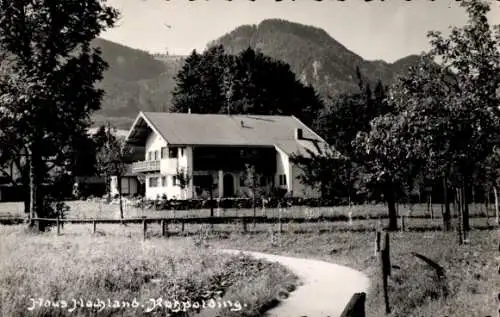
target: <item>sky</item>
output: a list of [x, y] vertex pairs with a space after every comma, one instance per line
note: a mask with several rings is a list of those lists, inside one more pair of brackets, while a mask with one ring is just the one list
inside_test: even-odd
[[[121, 13], [121, 18], [116, 27], [103, 33], [101, 37], [128, 46], [154, 52], [163, 53], [168, 50], [171, 55], [187, 55], [194, 49], [202, 51], [209, 42], [244, 24], [257, 24], [266, 19], [278, 18], [322, 28], [335, 39], [355, 53], [368, 60], [383, 60], [391, 62], [411, 54], [417, 54], [429, 48], [426, 33], [431, 30], [442, 31], [445, 35], [451, 26], [463, 26], [467, 20], [465, 12], [455, 0], [416, 0], [412, 1], [398, 0], [375, 0], [368, 2], [361, 0], [325, 0], [321, 1], [309, 0], [283, 0], [279, 2], [272, 0], [229, 0], [107, 0], [108, 4], [118, 9]], [[490, 24], [500, 24], [500, 1], [492, 1], [492, 9], [489, 15]]]

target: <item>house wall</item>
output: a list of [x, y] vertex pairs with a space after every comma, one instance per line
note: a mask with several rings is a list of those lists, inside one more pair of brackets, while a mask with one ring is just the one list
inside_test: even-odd
[[[157, 159], [160, 160], [161, 154], [161, 148], [166, 146], [167, 145], [166, 141], [154, 132], [151, 132], [146, 141], [145, 151], [145, 155], [144, 160], [149, 160], [149, 152], [157, 152]], [[154, 160], [154, 156], [153, 155], [152, 160]]]
[[[123, 196], [130, 195], [134, 195], [138, 193], [138, 190], [139, 186], [138, 181], [136, 177], [131, 177], [125, 176], [121, 178], [121, 191]], [[119, 194], [118, 189], [118, 180], [116, 176], [112, 176], [111, 179], [111, 195], [114, 196]]]
[[[160, 162], [160, 173], [146, 174], [146, 198], [151, 199], [156, 199], [166, 195], [168, 199], [175, 197], [178, 199], [188, 199], [196, 196], [193, 184], [193, 149], [190, 145], [182, 148], [177, 147], [177, 158], [168, 158], [169, 149], [168, 143], [159, 136], [152, 132], [146, 141], [145, 152], [145, 160], [149, 159], [149, 152], [157, 152], [156, 157]], [[288, 192], [292, 192], [293, 196], [306, 197], [314, 197], [318, 196], [318, 192], [310, 187], [302, 184], [297, 177], [303, 172], [297, 167], [292, 165], [287, 154], [279, 149], [276, 149], [276, 172], [274, 176], [274, 181], [275, 187], [286, 189]], [[213, 192], [214, 197], [220, 197], [219, 193], [223, 194], [223, 176], [229, 173], [233, 176], [234, 186], [234, 192], [236, 196], [245, 196], [250, 194], [251, 190], [244, 186], [240, 186], [240, 178], [243, 172], [212, 170], [210, 171], [196, 171], [195, 175], [212, 175], [215, 185]], [[179, 169], [183, 169], [190, 177], [190, 183], [186, 189], [182, 190], [179, 185], [173, 185], [173, 179]], [[156, 187], [150, 187], [150, 178], [154, 177], [158, 179]], [[280, 185], [280, 175], [285, 175], [286, 179], [286, 185]], [[270, 190], [271, 188], [272, 180], [269, 180], [267, 185], [263, 188]], [[166, 148], [166, 155], [162, 158], [162, 148]], [[166, 178], [166, 184], [162, 184], [162, 176]], [[151, 158], [153, 161], [155, 157], [153, 153]]]
[[[276, 154], [277, 165], [277, 169], [275, 177], [275, 187], [287, 189], [287, 191], [292, 191], [293, 182], [292, 181], [292, 170], [289, 159], [288, 155], [284, 152], [279, 149], [277, 149]], [[285, 186], [281, 186], [279, 180], [279, 175], [284, 175], [282, 174], [286, 175], [286, 184]]]
[[[145, 160], [149, 160], [149, 153], [152, 152], [152, 153], [157, 152], [156, 157], [160, 162], [160, 173], [146, 174], [146, 185], [145, 196], [149, 199], [155, 199], [160, 198], [166, 195], [168, 199], [174, 198], [181, 199], [187, 199], [192, 197], [192, 164], [193, 154], [192, 147], [177, 147], [177, 158], [168, 158], [169, 148], [168, 143], [155, 133], [152, 131], [146, 142], [145, 151]], [[184, 190], [178, 185], [174, 185], [174, 177], [177, 173], [178, 169], [183, 169], [190, 178], [190, 183]], [[150, 178], [158, 178], [158, 185], [155, 187], [150, 187]], [[162, 159], [162, 148], [165, 148], [164, 156]], [[162, 177], [165, 177], [165, 184], [162, 183]], [[154, 160], [155, 156], [153, 153], [151, 159]]]

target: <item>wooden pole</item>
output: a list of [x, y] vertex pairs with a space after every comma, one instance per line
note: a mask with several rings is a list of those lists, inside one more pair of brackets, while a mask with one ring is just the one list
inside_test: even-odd
[[374, 248], [374, 254], [376, 257], [381, 250], [381, 233], [378, 229], [376, 232]]
[[386, 231], [384, 245], [383, 249], [379, 253], [379, 257], [380, 271], [382, 282], [382, 288], [386, 314], [390, 314], [391, 311], [389, 303], [388, 284], [388, 277], [390, 274], [390, 252], [389, 239], [389, 235]]
[[181, 222], [181, 232], [184, 232], [185, 228], [185, 224], [182, 220]]
[[147, 238], [147, 223], [146, 219], [143, 219], [143, 232], [144, 240], [148, 239]]
[[391, 276], [391, 270], [390, 251], [390, 237], [388, 232], [386, 232], [385, 235], [384, 245], [385, 255], [386, 271], [388, 276]]
[[242, 220], [243, 226], [243, 230], [246, 234], [247, 230], [247, 223], [245, 219]]
[[56, 223], [57, 225], [57, 235], [60, 235], [60, 215], [57, 215]]
[[462, 214], [462, 201], [461, 190], [460, 188], [456, 188], [456, 192], [457, 198], [456, 196], [457, 219], [457, 223], [458, 239], [459, 245], [463, 245], [464, 243], [463, 227]]
[[432, 200], [432, 191], [429, 195], [429, 202], [431, 215], [431, 219], [434, 219], [434, 212]]
[[384, 260], [384, 253], [382, 250], [380, 253], [379, 251], [379, 256], [380, 268], [381, 272], [380, 272], [382, 280], [382, 290], [384, 299], [385, 309], [386, 314], [390, 313], [389, 301], [388, 294], [388, 278], [386, 274], [385, 275]]
[[340, 317], [365, 317], [365, 307], [366, 293], [355, 293], [351, 298], [350, 300], [341, 314]]
[[500, 214], [499, 205], [499, 197], [497, 189], [496, 185], [495, 187], [494, 185], [493, 189], [495, 204], [495, 214], [496, 224], [500, 224], [500, 217], [499, 212]]
[[166, 219], [161, 219], [161, 223], [162, 237], [165, 237], [166, 235], [165, 220]]
[[96, 232], [96, 227], [97, 223], [95, 219], [91, 222], [93, 222], [93, 234], [97, 233]]

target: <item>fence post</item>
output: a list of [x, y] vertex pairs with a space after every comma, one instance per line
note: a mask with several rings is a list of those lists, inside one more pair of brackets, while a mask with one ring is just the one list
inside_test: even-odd
[[374, 248], [374, 254], [376, 257], [381, 250], [381, 233], [378, 229], [376, 232]]
[[97, 233], [96, 232], [96, 227], [97, 223], [95, 219], [93, 219], [92, 223], [93, 221], [93, 234]]
[[165, 237], [166, 233], [165, 226], [165, 219], [161, 219], [161, 223], [162, 237]]
[[382, 280], [382, 288], [384, 300], [386, 314], [389, 314], [391, 311], [389, 304], [388, 283], [388, 277], [390, 274], [390, 252], [389, 239], [389, 235], [386, 231], [384, 245], [383, 249], [379, 252], [379, 256], [380, 272]]
[[57, 229], [57, 235], [60, 235], [60, 216], [58, 213], [56, 221]]
[[245, 218], [242, 219], [243, 225], [243, 230], [246, 234], [247, 230], [247, 223]]
[[340, 317], [365, 317], [365, 307], [366, 293], [362, 292], [363, 293], [356, 293], [353, 295], [341, 314]]
[[143, 220], [143, 230], [144, 240], [148, 239], [147, 238], [147, 222], [145, 218]]
[[181, 221], [181, 232], [184, 232], [185, 228], [185, 224], [184, 221]]

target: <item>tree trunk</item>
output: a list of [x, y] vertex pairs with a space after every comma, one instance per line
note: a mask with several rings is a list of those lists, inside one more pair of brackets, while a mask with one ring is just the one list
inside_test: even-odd
[[455, 207], [456, 205], [457, 221], [457, 228], [459, 245], [462, 245], [464, 242], [464, 237], [463, 222], [462, 218], [463, 214], [462, 209], [462, 201], [463, 197], [462, 196], [462, 192], [461, 188], [456, 188], [456, 202]]
[[107, 195], [106, 194], [106, 199], [107, 203], [110, 203], [111, 201], [111, 179], [110, 175], [106, 174], [105, 177], [105, 183]]
[[499, 200], [497, 188], [498, 187], [494, 186], [493, 189], [495, 204], [495, 211], [496, 223], [499, 224], [500, 224], [499, 211]]
[[214, 185], [212, 184], [210, 188], [210, 217], [214, 217], [214, 213], [213, 198], [213, 193]]
[[489, 187], [486, 191], [485, 207], [487, 215], [489, 214], [488, 211], [490, 204], [490, 189]]
[[[42, 159], [39, 151], [36, 144], [30, 146], [29, 169], [29, 185], [30, 191], [29, 198], [30, 222], [30, 226], [33, 227], [35, 222], [32, 219], [36, 217], [40, 218], [44, 216], [43, 213], [43, 205], [41, 200], [41, 196], [39, 192], [40, 187], [42, 178], [40, 174], [41, 170], [39, 167]], [[45, 231], [46, 224], [42, 221], [38, 221], [38, 230], [41, 232]]]
[[464, 232], [470, 231], [469, 209], [469, 203], [468, 186], [469, 186], [468, 182], [468, 178], [464, 178], [462, 184], [462, 195], [461, 199], [462, 203], [462, 207], [463, 219], [462, 217], [463, 223], [463, 228]]
[[252, 204], [253, 210], [254, 224], [254, 228], [256, 225], [255, 221], [256, 215], [256, 191], [255, 176], [253, 177], [252, 186]]
[[23, 186], [25, 189], [24, 198], [23, 203], [24, 201], [24, 211], [30, 218], [30, 223], [31, 221], [31, 212], [30, 208], [31, 206], [30, 193], [30, 189], [29, 185], [23, 185]]
[[444, 206], [443, 219], [443, 226], [445, 231], [450, 231], [451, 229], [451, 213], [450, 209], [449, 192], [447, 179], [446, 174], [444, 174], [443, 181], [443, 202]]
[[123, 224], [124, 215], [123, 210], [122, 194], [121, 181], [121, 177], [119, 176], [117, 176], [117, 188], [119, 197], [119, 201], [120, 217], [122, 224]]
[[430, 216], [431, 213], [431, 193], [428, 193], [427, 200], [427, 211]]
[[394, 188], [392, 180], [386, 182], [384, 190], [384, 195], [387, 203], [389, 220], [388, 230], [392, 231], [396, 231], [398, 228], [397, 214], [395, 197]]

